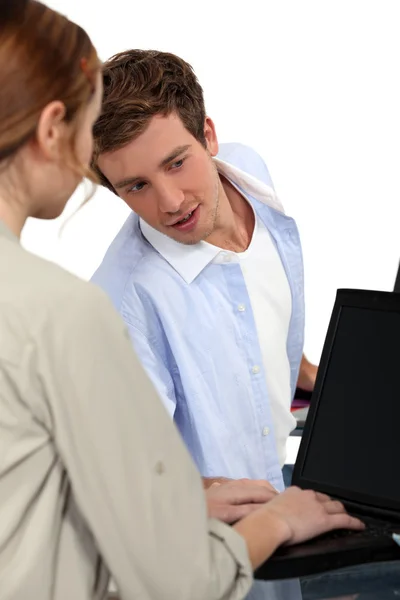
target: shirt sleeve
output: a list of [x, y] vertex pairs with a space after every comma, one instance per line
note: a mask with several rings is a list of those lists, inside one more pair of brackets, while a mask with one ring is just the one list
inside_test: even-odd
[[173, 418], [176, 408], [177, 402], [175, 392], [175, 387], [172, 375], [167, 368], [155, 341], [150, 341], [142, 331], [138, 327], [134, 325], [124, 316], [124, 320], [127, 328], [135, 351], [139, 359], [155, 388], [159, 397], [162, 401], [169, 414]]
[[232, 529], [220, 522], [208, 519], [204, 494], [200, 477], [177, 431], [132, 349], [131, 341], [122, 321], [102, 292], [84, 283], [79, 291], [64, 300], [49, 317], [40, 338], [41, 356], [39, 369], [53, 417], [55, 443], [68, 474], [77, 504], [93, 535], [123, 599], [166, 600], [236, 600], [246, 596], [252, 581], [251, 568], [244, 540]]

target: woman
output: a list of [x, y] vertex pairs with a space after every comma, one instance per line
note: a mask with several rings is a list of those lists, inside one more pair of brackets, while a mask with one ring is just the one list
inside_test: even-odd
[[[2, 600], [102, 599], [106, 594], [109, 572], [114, 576], [122, 599], [237, 599], [245, 596], [251, 584], [251, 572], [283, 543], [295, 543], [336, 527], [362, 528], [362, 524], [348, 516], [341, 505], [322, 496], [292, 488], [254, 511], [231, 528], [209, 517], [201, 480], [171, 422], [134, 355], [125, 328], [101, 291], [55, 266], [26, 252], [18, 241], [27, 217], [57, 218], [87, 170], [92, 150], [92, 127], [99, 114], [102, 96], [99, 59], [85, 31], [34, 0], [0, 0], [0, 456], [0, 587]], [[263, 502], [263, 487], [248, 500]], [[218, 499], [219, 487], [209, 490], [213, 500]]]

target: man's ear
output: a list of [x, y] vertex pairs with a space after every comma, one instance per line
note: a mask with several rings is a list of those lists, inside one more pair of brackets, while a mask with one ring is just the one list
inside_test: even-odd
[[207, 145], [207, 148], [211, 156], [215, 157], [218, 153], [219, 147], [214, 123], [210, 117], [206, 117], [204, 125], [204, 134]]

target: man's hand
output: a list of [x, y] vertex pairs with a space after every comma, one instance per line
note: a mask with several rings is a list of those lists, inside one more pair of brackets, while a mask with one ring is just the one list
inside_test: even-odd
[[256, 480], [243, 479], [239, 480], [227, 480], [220, 483], [218, 481], [211, 484], [206, 491], [206, 497], [208, 508], [208, 513], [210, 517], [216, 518], [227, 523], [233, 523], [241, 519], [273, 498], [278, 495], [277, 490], [268, 482], [264, 480]]
[[218, 484], [230, 482], [235, 480], [227, 478], [222, 477], [212, 478], [207, 477], [203, 477], [202, 480], [204, 489], [207, 489], [218, 482]]
[[312, 392], [314, 388], [318, 369], [318, 366], [310, 363], [303, 353], [297, 384], [297, 387], [303, 390], [308, 392]]

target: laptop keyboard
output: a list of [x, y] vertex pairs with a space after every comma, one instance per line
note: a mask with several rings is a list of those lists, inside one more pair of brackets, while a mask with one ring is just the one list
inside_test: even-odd
[[[344, 529], [333, 531], [326, 535], [331, 539], [337, 539], [350, 536], [365, 537], [378, 537], [390, 534], [397, 529], [395, 524], [366, 517], [356, 516], [363, 521], [366, 527], [363, 531], [357, 531]], [[398, 528], [400, 531], [400, 523]]]

